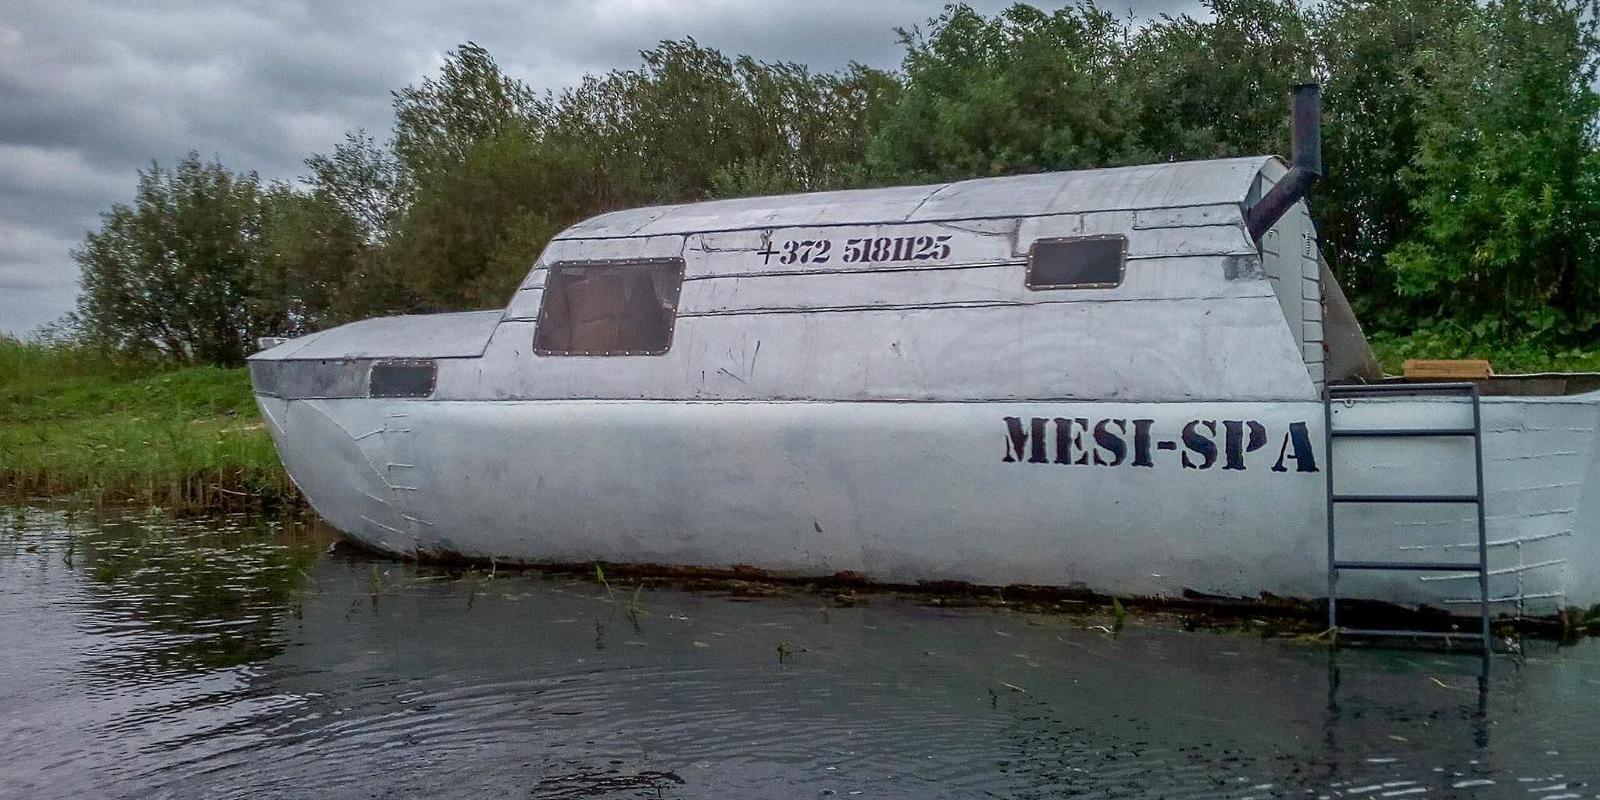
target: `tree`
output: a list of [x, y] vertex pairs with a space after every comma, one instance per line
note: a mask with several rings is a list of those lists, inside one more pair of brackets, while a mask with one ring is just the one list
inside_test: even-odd
[[589, 213], [583, 188], [589, 166], [586, 154], [534, 139], [522, 130], [510, 129], [473, 145], [453, 170], [430, 177], [415, 188], [413, 200], [389, 246], [389, 257], [403, 284], [419, 299], [414, 308], [431, 311], [504, 305], [549, 238], [568, 224]]
[[1415, 312], [1423, 321], [1451, 319], [1471, 326], [1477, 336], [1497, 339], [1520, 333], [1582, 335], [1600, 323], [1600, 153], [1596, 150], [1595, 127], [1600, 100], [1594, 88], [1597, 60], [1595, 8], [1560, 0], [1496, 0], [1451, 34], [1446, 48], [1426, 54], [1423, 67], [1435, 80], [1419, 90], [1418, 148], [1400, 178], [1418, 218], [1415, 229], [1386, 256], [1400, 292], [1415, 301]]
[[1137, 33], [1128, 62], [1132, 78], [1127, 100], [1134, 108], [1133, 130], [1148, 160], [1183, 160], [1285, 152], [1291, 134], [1285, 102], [1291, 84], [1316, 79], [1316, 62], [1307, 37], [1306, 20], [1296, 4], [1279, 0], [1204, 0], [1212, 18], [1166, 17]]
[[263, 187], [254, 173], [234, 174], [216, 162], [204, 163], [192, 152], [170, 171], [157, 165], [142, 173], [133, 205], [114, 207], [74, 254], [83, 272], [75, 325], [88, 339], [118, 350], [153, 353], [184, 362], [239, 364], [253, 350], [256, 336], [300, 335], [368, 314], [393, 302], [372, 286], [363, 268], [375, 252], [360, 222], [344, 211], [336, 197], [324, 192], [300, 192], [281, 182]]
[[[540, 128], [550, 117], [549, 109], [524, 84], [505, 75], [482, 47], [469, 42], [448, 55], [439, 76], [395, 93], [395, 125], [392, 163], [367, 152], [349, 160], [359, 165], [392, 164], [402, 206], [387, 216], [388, 232], [383, 236], [384, 262], [390, 278], [408, 294], [406, 310], [433, 311], [502, 304], [550, 236], [589, 207], [583, 189], [584, 159], [560, 144], [551, 144]], [[381, 168], [364, 167], [332, 172], [336, 195], [366, 196], [384, 184], [365, 176], [385, 174]]]
[[1382, 328], [1408, 327], [1411, 315], [1404, 303], [1395, 303], [1394, 274], [1384, 259], [1397, 243], [1411, 236], [1418, 220], [1411, 199], [1418, 186], [1403, 184], [1397, 177], [1412, 164], [1418, 150], [1421, 96], [1434, 81], [1433, 70], [1449, 64], [1474, 62], [1481, 54], [1456, 50], [1462, 42], [1454, 31], [1474, 21], [1480, 12], [1474, 0], [1330, 0], [1312, 9], [1309, 22], [1324, 81], [1324, 149], [1327, 178], [1317, 186], [1311, 197], [1326, 255], [1347, 293], [1370, 326]]
[[916, 29], [900, 32], [907, 53], [903, 65], [906, 89], [870, 146], [869, 161], [875, 178], [882, 181], [942, 179], [1123, 164], [1143, 160], [1136, 121], [1137, 107], [1128, 84], [1131, 28], [1090, 2], [1047, 13], [1020, 3], [988, 19], [964, 5], [951, 6], [926, 35]]
[[734, 162], [721, 165], [712, 178], [710, 193], [717, 196], [753, 195], [846, 188], [864, 184], [869, 178], [864, 164], [869, 143], [897, 101], [901, 85], [887, 73], [854, 63], [838, 74], [814, 74], [802, 65], [785, 63], [767, 64], [742, 56], [735, 62], [739, 81], [748, 99], [752, 121], [750, 150]]
[[[664, 42], [642, 53], [643, 67], [585, 79], [579, 87], [535, 101], [521, 85], [501, 74], [489, 55], [466, 45], [449, 59], [441, 77], [397, 93], [396, 160], [406, 184], [404, 205], [384, 243], [390, 266], [415, 298], [414, 310], [436, 310], [502, 304], [552, 235], [580, 219], [617, 207], [696, 200], [716, 195], [809, 190], [859, 184], [871, 125], [892, 97], [897, 84], [886, 74], [855, 65], [839, 75], [816, 75], [801, 66], [732, 59], [689, 39]], [[471, 97], [491, 96], [492, 114], [472, 106]]]
[[315, 192], [336, 202], [342, 212], [360, 224], [364, 236], [369, 243], [378, 243], [386, 237], [403, 206], [398, 166], [391, 151], [380, 146], [364, 130], [346, 134], [345, 142], [335, 146], [332, 156], [316, 154], [307, 159], [305, 163], [312, 173], [302, 180]]
[[899, 91], [897, 82], [885, 73], [855, 64], [838, 74], [816, 74], [799, 64], [762, 62], [743, 56], [732, 59], [691, 39], [663, 42], [641, 53], [643, 67], [591, 78], [554, 100], [549, 135], [592, 153], [597, 168], [606, 176], [613, 202], [679, 202], [717, 195], [804, 191], [858, 185], [866, 178], [862, 165], [869, 140]]
[[406, 87], [393, 94], [395, 117], [393, 156], [402, 188], [411, 188], [460, 164], [473, 146], [512, 127], [521, 126], [540, 113], [540, 104], [525, 83], [505, 75], [484, 47], [469, 41], [446, 55], [438, 77], [426, 77], [419, 85]]
[[381, 293], [383, 289], [372, 285], [368, 269], [373, 251], [363, 224], [347, 212], [338, 199], [325, 192], [300, 192], [285, 184], [275, 182], [260, 197], [261, 238], [260, 268], [248, 291], [252, 313], [262, 327], [274, 335], [298, 336], [379, 311], [394, 299]]
[[94, 340], [119, 350], [154, 352], [176, 360], [226, 364], [241, 363], [255, 337], [270, 325], [252, 301], [252, 288], [260, 270], [260, 185], [255, 173], [236, 175], [215, 162], [204, 163], [191, 151], [171, 172], [156, 165], [141, 173], [133, 206], [118, 205], [103, 216], [100, 230], [87, 234], [83, 246], [72, 253], [83, 271], [77, 314], [84, 332]]

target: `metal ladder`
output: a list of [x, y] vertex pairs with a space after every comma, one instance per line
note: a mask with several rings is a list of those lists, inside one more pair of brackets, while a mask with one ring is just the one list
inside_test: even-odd
[[[1480, 396], [1477, 383], [1453, 383], [1374, 384], [1329, 386], [1324, 391], [1327, 512], [1328, 615], [1330, 631], [1362, 636], [1461, 638], [1472, 634], [1408, 630], [1339, 628], [1337, 609], [1337, 584], [1341, 570], [1396, 571], [1476, 572], [1478, 576], [1481, 628], [1478, 634], [1487, 653], [1491, 646], [1486, 525], [1485, 514]], [[1337, 559], [1335, 513], [1338, 504], [1378, 504], [1476, 504], [1477, 515], [1477, 562], [1346, 561]], [[1335, 489], [1333, 447], [1336, 440], [1348, 438], [1465, 437], [1471, 437], [1474, 445], [1475, 494], [1340, 494]], [[1444, 428], [1335, 429], [1333, 425], [1333, 405], [1336, 400], [1350, 403], [1363, 398], [1405, 398], [1416, 396], [1461, 396], [1471, 399], [1472, 427]]]

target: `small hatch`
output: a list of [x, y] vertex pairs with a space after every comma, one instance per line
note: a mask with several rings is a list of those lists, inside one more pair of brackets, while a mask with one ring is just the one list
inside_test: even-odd
[[679, 257], [614, 261], [562, 262], [550, 266], [534, 337], [534, 351], [540, 355], [587, 356], [662, 355], [670, 348], [685, 265]]
[[1115, 288], [1122, 283], [1125, 271], [1127, 237], [1119, 234], [1037, 239], [1030, 247], [1026, 283], [1027, 287], [1034, 290]]
[[372, 363], [369, 381], [369, 396], [377, 398], [425, 398], [431, 396], [435, 387], [436, 367], [433, 361], [420, 360], [416, 361], [388, 361]]

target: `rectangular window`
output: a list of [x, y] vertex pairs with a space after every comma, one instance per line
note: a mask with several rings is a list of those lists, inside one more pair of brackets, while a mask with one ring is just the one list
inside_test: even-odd
[[1125, 275], [1126, 237], [1118, 234], [1063, 238], [1039, 239], [1030, 246], [1026, 285], [1033, 290], [1113, 288], [1121, 284]]
[[671, 343], [684, 269], [682, 258], [660, 258], [609, 261], [561, 262], [549, 266], [534, 338], [534, 351], [542, 355], [663, 355]]
[[421, 398], [430, 396], [435, 388], [436, 370], [434, 361], [392, 361], [372, 363], [369, 379], [369, 396], [379, 398]]

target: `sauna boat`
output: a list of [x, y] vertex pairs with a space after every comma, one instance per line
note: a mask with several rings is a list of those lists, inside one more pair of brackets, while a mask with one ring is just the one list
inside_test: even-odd
[[[982, 179], [942, 184], [713, 201], [603, 213], [555, 236], [503, 310], [370, 319], [287, 341], [250, 358], [253, 388], [286, 468], [316, 511], [351, 539], [383, 553], [537, 563], [617, 562], [823, 576], [846, 572], [881, 581], [1072, 587], [1119, 595], [1325, 596], [1331, 557], [1356, 567], [1339, 572], [1339, 595], [1451, 608], [1473, 616], [1485, 595], [1496, 612], [1539, 613], [1600, 602], [1600, 393], [1501, 396], [1489, 384], [1456, 391], [1386, 390], [1358, 323], [1321, 255], [1303, 195], [1320, 170], [1312, 108], [1297, 108], [1294, 160], [1265, 156]], [[1359, 569], [1396, 561], [1439, 565], [1426, 571]], [[1486, 570], [1465, 569], [1479, 554], [1479, 508]]]

